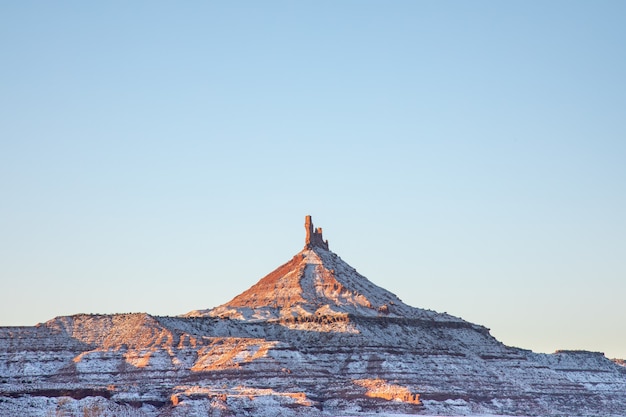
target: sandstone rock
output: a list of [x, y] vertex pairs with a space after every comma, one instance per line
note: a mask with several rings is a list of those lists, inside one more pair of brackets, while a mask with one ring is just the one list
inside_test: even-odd
[[305, 247], [300, 253], [232, 300], [214, 309], [198, 310], [179, 317], [158, 317], [147, 314], [81, 315], [57, 318], [34, 327], [0, 328], [0, 416], [142, 416], [305, 416], [370, 415], [374, 413], [449, 415], [488, 414], [567, 416], [626, 416], [626, 368], [621, 360], [610, 361], [599, 352], [561, 351], [548, 355], [505, 346], [490, 335], [486, 328], [449, 315], [411, 307], [391, 293], [369, 281], [330, 250], [307, 215]]

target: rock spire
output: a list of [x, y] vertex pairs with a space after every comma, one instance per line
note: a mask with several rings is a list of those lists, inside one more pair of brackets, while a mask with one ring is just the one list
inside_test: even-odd
[[305, 244], [305, 248], [310, 249], [314, 247], [319, 247], [329, 251], [328, 241], [323, 240], [322, 233], [322, 227], [314, 228], [311, 216], [306, 214], [305, 219], [305, 225], [306, 233]]

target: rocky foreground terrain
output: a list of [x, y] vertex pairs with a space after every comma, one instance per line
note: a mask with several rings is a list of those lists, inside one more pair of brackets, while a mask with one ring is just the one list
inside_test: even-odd
[[431, 415], [626, 416], [626, 368], [623, 361], [610, 361], [601, 353], [581, 351], [561, 351], [547, 355], [505, 346], [492, 337], [487, 329], [455, 317], [408, 306], [391, 293], [373, 284], [333, 253], [307, 215], [305, 249], [230, 302], [213, 309], [194, 311], [179, 317], [157, 317], [146, 314], [84, 315], [57, 318], [33, 327], [0, 327], [0, 416], [160, 417], [171, 416], [304, 416]]

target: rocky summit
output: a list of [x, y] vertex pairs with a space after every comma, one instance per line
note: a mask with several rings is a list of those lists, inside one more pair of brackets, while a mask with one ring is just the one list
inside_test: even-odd
[[146, 314], [89, 315], [59, 317], [33, 327], [0, 327], [0, 416], [160, 417], [173, 416], [312, 416], [427, 415], [626, 416], [626, 368], [623, 361], [610, 361], [601, 353], [582, 351], [558, 351], [553, 354], [539, 354], [503, 345], [489, 334], [489, 329], [449, 315], [412, 307], [402, 302], [398, 297], [368, 280], [329, 249], [328, 243], [307, 215], [305, 222], [306, 238], [303, 250], [234, 299], [216, 308], [194, 311], [178, 317], [159, 317]]

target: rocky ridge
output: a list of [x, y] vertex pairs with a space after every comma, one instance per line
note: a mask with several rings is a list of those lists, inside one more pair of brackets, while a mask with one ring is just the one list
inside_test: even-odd
[[369, 281], [328, 249], [328, 243], [307, 215], [305, 249], [230, 302], [212, 309], [194, 311], [179, 317], [158, 317], [147, 314], [83, 315], [57, 318], [33, 327], [0, 328], [0, 416], [228, 416], [354, 416], [378, 413], [421, 415], [456, 415], [481, 414], [567, 416], [626, 416], [626, 368], [621, 361], [612, 362], [599, 353], [580, 351], [560, 351], [547, 355], [505, 346], [490, 335], [486, 328], [452, 316], [408, 306], [396, 296]]

